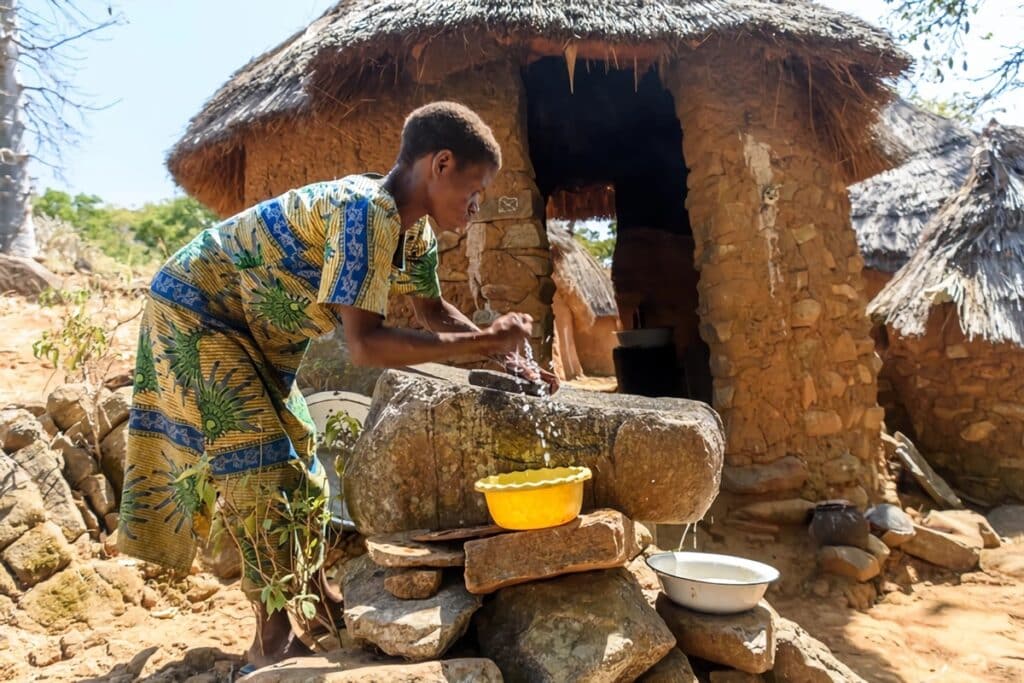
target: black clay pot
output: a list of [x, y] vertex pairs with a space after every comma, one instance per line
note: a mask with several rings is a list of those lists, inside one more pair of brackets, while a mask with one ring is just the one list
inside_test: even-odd
[[812, 539], [820, 545], [843, 545], [866, 549], [870, 530], [869, 522], [857, 508], [847, 501], [838, 500], [836, 501], [826, 501], [817, 505], [814, 511], [809, 530]]

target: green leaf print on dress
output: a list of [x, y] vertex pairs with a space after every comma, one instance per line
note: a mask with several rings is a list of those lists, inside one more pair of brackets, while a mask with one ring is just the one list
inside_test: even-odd
[[213, 443], [218, 438], [231, 431], [254, 431], [258, 427], [249, 420], [255, 417], [258, 411], [246, 407], [246, 399], [241, 395], [252, 383], [255, 378], [251, 378], [240, 384], [233, 385], [231, 381], [236, 369], [231, 369], [220, 379], [215, 379], [220, 365], [219, 360], [212, 365], [208, 379], [200, 383], [197, 392], [197, 402], [202, 421], [201, 428], [208, 443]]
[[262, 243], [259, 242], [256, 230], [251, 230], [249, 238], [249, 242], [254, 248], [246, 247], [240, 239], [235, 235], [231, 235], [228, 239], [229, 243], [227, 251], [236, 269], [240, 271], [259, 267], [264, 265], [264, 261], [262, 251]]
[[257, 318], [289, 333], [297, 333], [301, 330], [316, 330], [315, 326], [311, 322], [305, 312], [311, 301], [307, 297], [289, 292], [278, 278], [274, 278], [269, 284], [258, 287], [254, 292], [255, 297], [252, 306]]
[[136, 394], [147, 391], [159, 391], [150, 333], [148, 327], [141, 327], [137, 352], [136, 366], [133, 384], [133, 389]]
[[150, 505], [142, 500], [152, 495], [152, 491], [141, 486], [148, 480], [145, 476], [138, 474], [136, 465], [129, 463], [126, 468], [118, 521], [120, 533], [133, 540], [138, 540], [134, 525], [144, 524], [147, 520], [138, 513], [142, 510], [149, 509]]
[[420, 257], [414, 261], [411, 267], [410, 280], [415, 287], [417, 295], [424, 298], [439, 298], [441, 294], [437, 273], [438, 261], [438, 252], [435, 244]]
[[162, 358], [168, 361], [176, 384], [182, 389], [183, 395], [187, 395], [188, 391], [197, 389], [202, 379], [199, 344], [202, 337], [207, 334], [204, 330], [198, 329], [184, 331], [171, 321], [165, 321], [171, 331], [171, 335], [162, 335], [158, 338], [165, 348]]

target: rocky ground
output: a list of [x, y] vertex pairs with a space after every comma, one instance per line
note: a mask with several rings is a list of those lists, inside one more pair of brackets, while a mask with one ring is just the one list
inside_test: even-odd
[[[104, 549], [105, 529], [99, 528], [74, 543], [61, 544], [59, 531], [51, 534], [62, 569], [32, 588], [39, 596], [0, 587], [0, 679], [17, 681], [148, 680], [207, 682], [233, 680], [254, 628], [251, 612], [235, 583], [198, 571], [190, 577], [172, 578]], [[965, 572], [942, 569], [896, 549], [880, 574], [863, 583], [826, 578], [806, 584], [805, 596], [770, 592], [771, 604], [780, 615], [797, 623], [830, 648], [835, 655], [869, 681], [1024, 681], [1024, 535], [1005, 539], [1000, 548], [978, 549], [978, 567]], [[53, 312], [22, 298], [7, 296], [0, 300], [0, 375], [0, 407], [16, 400], [41, 405], [59, 380], [31, 356], [31, 342], [54, 321]], [[125, 369], [130, 368], [134, 328], [129, 326], [117, 338]], [[807, 555], [780, 553], [777, 562], [781, 570], [814, 560]], [[31, 522], [42, 536], [54, 531], [42, 523]], [[125, 309], [134, 301], [125, 296]]]

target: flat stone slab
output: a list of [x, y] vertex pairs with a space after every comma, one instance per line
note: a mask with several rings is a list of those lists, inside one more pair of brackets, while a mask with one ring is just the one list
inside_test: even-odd
[[291, 658], [259, 670], [242, 679], [247, 683], [363, 683], [369, 681], [376, 683], [501, 683], [503, 679], [496, 665], [490, 660], [479, 658], [463, 658], [410, 664], [393, 658], [377, 656], [370, 653], [350, 650], [340, 650], [321, 656]]
[[1001, 544], [1000, 538], [985, 517], [980, 514], [970, 510], [932, 510], [922, 521], [922, 525], [935, 530], [952, 534], [960, 537], [976, 547], [989, 549], [998, 548]]
[[759, 674], [771, 670], [774, 664], [776, 647], [774, 610], [764, 600], [751, 610], [736, 615], [712, 615], [686, 609], [675, 604], [662, 594], [658, 599], [656, 608], [676, 638], [679, 649], [686, 654], [730, 667], [751, 674]]
[[771, 463], [738, 467], [725, 466], [723, 470], [722, 488], [729, 492], [748, 495], [771, 493], [800, 489], [808, 477], [808, 470], [804, 462], [795, 456], [786, 456]]
[[503, 589], [491, 599], [477, 617], [476, 624], [481, 653], [495, 661], [508, 681], [528, 681], [532, 683], [609, 683], [634, 680], [662, 659], [673, 647], [675, 640], [663, 621], [647, 602], [632, 575], [622, 568], [568, 575], [545, 581], [522, 584]]
[[481, 599], [467, 592], [461, 580], [455, 580], [445, 584], [437, 594], [426, 600], [402, 600], [389, 593], [385, 587], [385, 580], [388, 570], [375, 564], [367, 554], [352, 560], [347, 564], [342, 592], [345, 600], [344, 619], [347, 630], [354, 639], [370, 642], [389, 655], [401, 657], [411, 661], [425, 661], [440, 658], [456, 640], [464, 634], [474, 613], [481, 606]]
[[508, 532], [502, 527], [493, 524], [461, 528], [414, 533], [409, 537], [413, 540], [421, 542], [438, 543], [462, 541], [491, 536]]
[[462, 566], [466, 560], [462, 549], [454, 546], [420, 542], [412, 540], [413, 536], [424, 533], [422, 529], [417, 531], [395, 533], [371, 537], [366, 540], [368, 554], [375, 563], [383, 567], [402, 567], [406, 568], [421, 567], [451, 567]]
[[980, 548], [973, 546], [964, 540], [953, 535], [927, 528], [919, 525], [915, 525], [916, 534], [913, 538], [901, 546], [901, 550], [908, 554], [938, 566], [961, 572], [971, 571], [978, 566], [980, 558]]
[[868, 581], [878, 575], [882, 569], [876, 556], [871, 553], [861, 549], [849, 546], [822, 546], [818, 552], [818, 563], [823, 571], [862, 582]]
[[781, 617], [776, 617], [776, 654], [773, 673], [776, 683], [866, 683], [865, 680], [836, 658], [825, 644], [814, 638], [796, 623]]
[[584, 509], [613, 508], [644, 522], [678, 524], [700, 520], [718, 493], [725, 443], [721, 420], [707, 404], [679, 399], [657, 399], [561, 389], [553, 398], [538, 398], [470, 386], [465, 371], [439, 366], [423, 366], [408, 371], [388, 370], [380, 376], [362, 435], [347, 465], [344, 482], [348, 507], [359, 531], [367, 536], [413, 529], [445, 529], [490, 523], [484, 496], [473, 490], [475, 481], [490, 474], [541, 467], [575, 465], [589, 466], [595, 476], [584, 488]]
[[612, 510], [600, 510], [580, 516], [568, 524], [553, 528], [510, 533], [467, 542], [465, 546], [465, 580], [468, 591], [477, 594], [487, 594], [504, 587], [566, 574], [624, 566], [636, 553], [636, 536], [632, 522], [619, 512]]
[[897, 441], [896, 454], [902, 463], [926, 492], [936, 501], [950, 508], [961, 509], [965, 506], [953, 490], [943, 478], [935, 472], [927, 461], [908, 437], [897, 431], [895, 435]]
[[439, 592], [443, 577], [441, 569], [409, 569], [395, 568], [388, 571], [384, 581], [385, 589], [397, 598], [405, 600], [420, 600], [432, 597]]

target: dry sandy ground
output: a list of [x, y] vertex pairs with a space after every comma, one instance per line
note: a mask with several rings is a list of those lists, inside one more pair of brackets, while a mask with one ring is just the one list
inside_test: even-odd
[[[796, 620], [868, 680], [941, 683], [996, 682], [1024, 682], [1024, 544], [989, 552], [988, 570], [957, 578], [940, 574], [917, 583], [909, 590], [891, 592], [867, 612], [849, 609], [842, 599], [777, 600], [774, 605], [782, 614]], [[70, 659], [42, 667], [30, 666], [28, 657], [48, 640], [53, 645], [60, 637], [29, 634], [6, 627], [0, 628], [0, 679], [64, 681], [111, 680], [110, 674], [123, 674], [127, 663], [143, 659], [142, 680], [160, 672], [197, 670], [183, 663], [207, 664], [214, 673], [207, 681], [228, 680], [233, 666], [249, 642], [253, 622], [250, 610], [236, 586], [225, 586], [209, 600], [169, 616], [159, 606], [151, 611], [135, 606], [122, 616], [84, 632], [86, 648]], [[31, 342], [54, 321], [54, 311], [10, 296], [0, 301], [0, 406], [16, 397], [43, 398], [53, 370], [43, 369], [32, 356]], [[127, 353], [134, 351], [134, 323], [119, 334], [119, 347]]]

